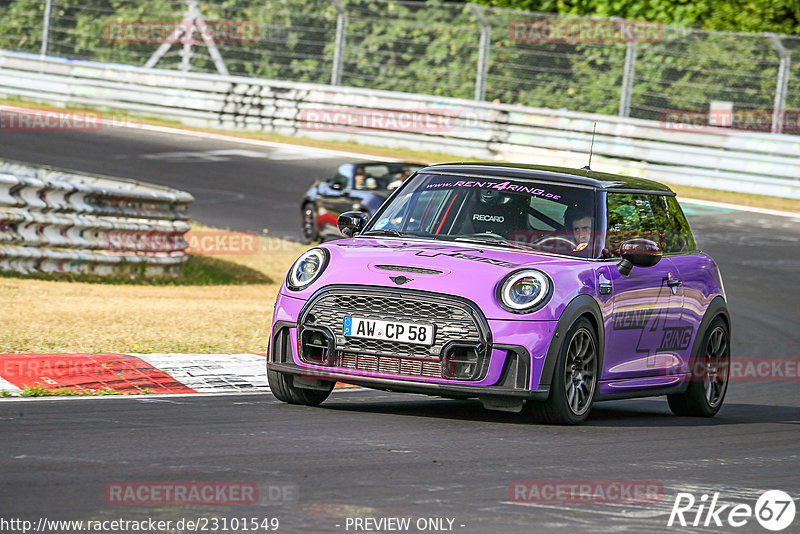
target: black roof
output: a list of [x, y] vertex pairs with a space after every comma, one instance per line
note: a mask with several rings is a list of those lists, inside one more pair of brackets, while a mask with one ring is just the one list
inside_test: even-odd
[[467, 174], [503, 178], [537, 179], [583, 185], [600, 189], [667, 193], [674, 194], [671, 189], [661, 183], [645, 179], [582, 169], [576, 169], [564, 167], [509, 163], [485, 162], [463, 162], [432, 165], [418, 172], [433, 171], [442, 173]]

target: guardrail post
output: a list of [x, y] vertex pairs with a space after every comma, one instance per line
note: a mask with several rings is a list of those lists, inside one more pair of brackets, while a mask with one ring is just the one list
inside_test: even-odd
[[783, 129], [783, 121], [790, 69], [791, 58], [788, 52], [776, 34], [767, 32], [767, 36], [780, 58], [774, 104], [771, 133], [781, 133]]
[[621, 117], [629, 117], [630, 111], [637, 52], [637, 43], [634, 39], [628, 42], [625, 56], [621, 95], [618, 115]]
[[331, 0], [337, 11], [337, 21], [335, 37], [333, 62], [331, 78], [331, 85], [341, 85], [342, 69], [343, 60], [345, 48], [347, 17], [346, 9], [340, 0]]
[[491, 25], [479, 5], [473, 3], [469, 4], [472, 13], [481, 25], [481, 33], [479, 45], [479, 53], [476, 77], [476, 81], [474, 99], [481, 101], [485, 100], [486, 81], [488, 69], [489, 54], [491, 39]]
[[41, 50], [40, 57], [46, 57], [48, 53], [50, 30], [52, 7], [52, 0], [46, 0], [43, 24], [43, 30]]

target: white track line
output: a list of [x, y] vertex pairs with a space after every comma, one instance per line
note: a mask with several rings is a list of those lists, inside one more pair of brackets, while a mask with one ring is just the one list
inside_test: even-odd
[[[283, 143], [240, 137], [229, 135], [144, 124], [132, 124], [121, 121], [118, 126], [176, 135], [183, 135], [206, 139], [234, 142], [257, 146], [273, 148], [290, 148], [298, 150], [305, 150], [322, 155], [327, 155], [331, 157], [352, 157], [377, 161], [396, 162], [401, 160], [394, 158], [359, 153], [320, 148], [299, 144]], [[680, 197], [680, 202], [703, 205], [777, 216], [796, 218], [800, 219], [800, 213], [796, 213], [734, 204]]]
[[679, 202], [688, 204], [705, 205], [711, 207], [725, 208], [740, 211], [745, 211], [749, 212], [776, 216], [787, 217], [800, 219], [800, 213], [789, 212], [734, 204], [703, 200], [682, 197], [678, 197]]
[[340, 157], [357, 158], [363, 160], [390, 162], [402, 161], [400, 159], [361, 153], [321, 148], [300, 144], [282, 143], [244, 137], [171, 127], [159, 126], [141, 123], [129, 122], [122, 120], [117, 121], [111, 120], [114, 127], [120, 127], [174, 135], [181, 135], [198, 138], [244, 144], [266, 148], [278, 148], [283, 149], [290, 148], [300, 151], [306, 151], [328, 157]]
[[[301, 144], [275, 142], [223, 134], [184, 129], [177, 127], [167, 127], [135, 122], [135, 119], [110, 119], [109, 121], [114, 127], [118, 127], [185, 136], [271, 148], [285, 149], [290, 148], [300, 151], [305, 150], [318, 154], [333, 157], [350, 157], [375, 161], [394, 162], [402, 161], [400, 159], [361, 153], [320, 148]], [[680, 197], [680, 202], [704, 205], [783, 217], [800, 218], [800, 213], [796, 213], [734, 204]]]

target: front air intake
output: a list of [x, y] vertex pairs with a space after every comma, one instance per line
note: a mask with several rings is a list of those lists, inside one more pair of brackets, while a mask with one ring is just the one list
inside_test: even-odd
[[307, 363], [322, 365], [330, 365], [334, 355], [334, 339], [330, 332], [326, 329], [310, 327], [305, 327], [301, 335], [300, 352], [301, 359]]
[[474, 380], [482, 371], [480, 364], [481, 360], [480, 356], [482, 349], [480, 343], [453, 343], [444, 348], [443, 352], [442, 371], [442, 377], [447, 379], [458, 380]]

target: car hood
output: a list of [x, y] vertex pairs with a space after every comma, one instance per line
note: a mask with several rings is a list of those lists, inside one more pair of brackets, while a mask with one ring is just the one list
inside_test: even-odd
[[[355, 238], [330, 242], [320, 246], [329, 252], [330, 260], [326, 270], [313, 285], [301, 292], [287, 292], [289, 296], [306, 299], [325, 285], [363, 285], [435, 292], [463, 297], [475, 302], [489, 319], [506, 319], [557, 320], [567, 303], [578, 294], [593, 291], [594, 262], [551, 255], [464, 244], [456, 244], [416, 239], [384, 238]], [[548, 274], [553, 282], [553, 295], [547, 305], [536, 312], [522, 315], [509, 312], [498, 305], [496, 298], [497, 286], [506, 275], [521, 268], [536, 268]]]

